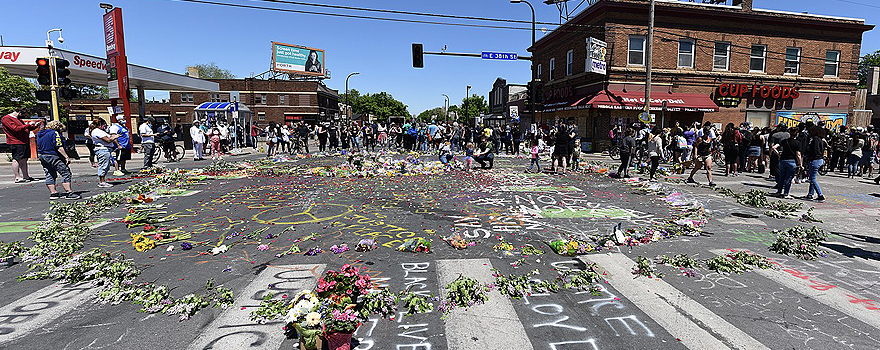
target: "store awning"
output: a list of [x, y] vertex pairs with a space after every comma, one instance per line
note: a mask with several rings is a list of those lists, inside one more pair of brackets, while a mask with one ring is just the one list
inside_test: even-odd
[[587, 95], [589, 96], [576, 97], [570, 98], [566, 100], [549, 103], [545, 103], [544, 106], [543, 112], [551, 112], [571, 110], [591, 108], [583, 103], [595, 95]]
[[[194, 109], [196, 111], [232, 111], [234, 108], [234, 103], [226, 102], [206, 102], [201, 104]], [[250, 112], [249, 108], [245, 105], [239, 102], [238, 107], [238, 112]]]
[[[718, 106], [707, 95], [687, 93], [654, 93], [651, 98], [650, 110], [655, 111], [659, 111], [663, 110], [663, 103], [666, 102], [666, 111], [675, 112], [681, 111], [690, 112], [718, 112]], [[581, 102], [588, 108], [625, 110], [640, 110], [644, 108], [645, 100], [644, 92], [636, 92], [610, 91], [605, 90], [598, 93], [589, 99]]]

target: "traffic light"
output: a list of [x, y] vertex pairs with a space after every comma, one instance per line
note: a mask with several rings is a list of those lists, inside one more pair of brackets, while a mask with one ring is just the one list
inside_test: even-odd
[[77, 98], [79, 97], [79, 93], [77, 90], [66, 87], [61, 87], [59, 90], [59, 94], [62, 99], [70, 100], [71, 99]]
[[69, 61], [65, 59], [56, 59], [55, 61], [57, 84], [61, 86], [66, 86], [72, 83], [68, 77], [70, 74], [70, 70], [67, 69], [70, 65]]
[[40, 85], [52, 85], [50, 65], [49, 59], [40, 57], [36, 59], [36, 63], [37, 67], [36, 71], [38, 74], [37, 80]]
[[35, 93], [36, 99], [39, 101], [47, 101], [47, 102], [52, 100], [51, 91], [49, 90], [36, 90]]
[[420, 43], [412, 43], [413, 65], [414, 68], [424, 68], [423, 55], [423, 45]]

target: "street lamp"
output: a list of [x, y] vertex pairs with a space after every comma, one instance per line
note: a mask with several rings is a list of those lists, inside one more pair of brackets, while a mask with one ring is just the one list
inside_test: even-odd
[[47, 32], [47, 38], [46, 42], [45, 42], [48, 49], [53, 49], [54, 45], [54, 44], [50, 37], [50, 33], [55, 31], [59, 32], [59, 36], [58, 39], [59, 43], [63, 43], [64, 39], [61, 35], [62, 29], [58, 28], [54, 29], [52, 29], [48, 31]]
[[444, 119], [447, 123], [448, 121], [448, 115], [449, 101], [449, 97], [445, 94], [440, 94], [445, 97], [444, 114]]
[[530, 8], [532, 12], [532, 45], [534, 46], [535, 42], [536, 22], [535, 10], [533, 6], [527, 1], [523, 0], [510, 0], [510, 3], [523, 3], [527, 4]]
[[351, 111], [352, 109], [350, 104], [349, 103], [349, 90], [348, 88], [349, 80], [352, 76], [361, 74], [358, 72], [353, 72], [347, 76], [345, 83], [346, 104], [348, 120], [351, 120]]

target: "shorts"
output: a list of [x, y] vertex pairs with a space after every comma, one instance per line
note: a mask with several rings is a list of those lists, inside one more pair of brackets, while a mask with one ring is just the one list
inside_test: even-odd
[[712, 159], [712, 156], [710, 155], [698, 155], [696, 159], [701, 162], [704, 163], [708, 162], [707, 161], [711, 163]]
[[17, 160], [28, 159], [30, 158], [30, 149], [29, 145], [19, 144], [12, 144], [8, 145], [10, 149], [12, 156], [13, 160]]
[[873, 160], [874, 156], [873, 152], [863, 152], [863, 155], [861, 159], [859, 164], [862, 165], [869, 165], [873, 164]]
[[120, 149], [117, 149], [118, 154], [117, 155], [117, 160], [120, 161], [126, 161], [131, 159], [131, 149], [129, 148], [124, 148]]
[[761, 156], [761, 147], [757, 146], [752, 146], [748, 148], [748, 153], [747, 155], [751, 157], [757, 157]]
[[46, 177], [45, 182], [48, 185], [56, 185], [56, 179], [60, 175], [62, 183], [70, 183], [72, 179], [71, 171], [64, 160], [58, 155], [40, 154], [39, 159], [43, 168]]

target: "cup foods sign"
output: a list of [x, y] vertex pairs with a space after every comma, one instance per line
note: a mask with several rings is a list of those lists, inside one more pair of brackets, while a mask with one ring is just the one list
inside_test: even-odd
[[590, 37], [587, 41], [588, 45], [588, 58], [587, 62], [588, 72], [601, 74], [604, 75], [607, 73], [607, 65], [606, 61], [607, 47], [607, 43], [598, 39]]
[[796, 99], [800, 97], [799, 87], [758, 85], [736, 84], [724, 83], [719, 86], [716, 91], [717, 97], [752, 98], [780, 100]]

